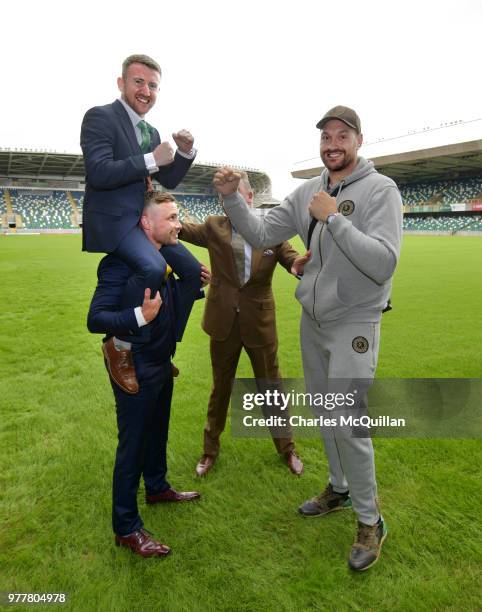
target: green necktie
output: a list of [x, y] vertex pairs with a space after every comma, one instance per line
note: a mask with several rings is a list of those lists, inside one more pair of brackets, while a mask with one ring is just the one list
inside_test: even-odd
[[149, 153], [151, 148], [150, 145], [150, 131], [147, 123], [143, 120], [140, 120], [137, 125], [141, 132], [142, 138], [140, 145], [140, 147], [143, 153]]

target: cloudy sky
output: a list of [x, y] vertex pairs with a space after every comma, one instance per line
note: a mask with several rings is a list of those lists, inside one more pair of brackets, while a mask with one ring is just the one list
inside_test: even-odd
[[[157, 105], [147, 117], [164, 139], [178, 129], [187, 128], [194, 134], [200, 161], [233, 163], [265, 170], [273, 180], [273, 195], [282, 199], [296, 184], [289, 172], [305, 160], [317, 160], [319, 135], [314, 126], [327, 109], [339, 103], [354, 107], [361, 117], [365, 141], [371, 143], [387, 138], [381, 146], [389, 152], [415, 146], [416, 136], [400, 139], [394, 137], [456, 121], [468, 121], [461, 132], [457, 126], [422, 134], [421, 146], [455, 141], [482, 137], [481, 71], [482, 45], [482, 2], [474, 0], [343, 1], [303, 0], [288, 2], [193, 0], [142, 3], [77, 1], [29, 0], [2, 4], [2, 29], [0, 47], [3, 69], [0, 123], [0, 146], [79, 152], [79, 125], [87, 108], [113, 101], [117, 96], [116, 80], [122, 60], [131, 53], [145, 52], [161, 63], [163, 74]], [[375, 145], [366, 145], [361, 153], [372, 157]]]

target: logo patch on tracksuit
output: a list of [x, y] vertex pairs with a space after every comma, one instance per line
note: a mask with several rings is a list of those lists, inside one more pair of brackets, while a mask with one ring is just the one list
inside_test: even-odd
[[344, 216], [348, 216], [352, 214], [355, 208], [355, 203], [351, 200], [346, 200], [342, 202], [341, 202], [338, 207], [338, 211]]
[[358, 336], [353, 339], [352, 343], [352, 347], [354, 351], [361, 354], [361, 353], [365, 353], [367, 352], [369, 347], [369, 343], [367, 339], [362, 336]]

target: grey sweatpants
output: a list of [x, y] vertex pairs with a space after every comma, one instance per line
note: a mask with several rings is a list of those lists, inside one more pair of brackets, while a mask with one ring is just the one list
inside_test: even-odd
[[[334, 379], [350, 381], [354, 379], [363, 379], [366, 390], [374, 379], [378, 356], [380, 323], [356, 323], [339, 321], [319, 324], [314, 321], [303, 310], [301, 322], [301, 344], [306, 390], [313, 395], [317, 393], [326, 393], [331, 387], [329, 381]], [[371, 526], [379, 519], [373, 447], [371, 438], [353, 437], [351, 429], [347, 427], [322, 427], [321, 431], [329, 466], [329, 480], [335, 491], [342, 492], [349, 489], [353, 507], [360, 521]], [[324, 416], [331, 417], [335, 415], [323, 409]]]

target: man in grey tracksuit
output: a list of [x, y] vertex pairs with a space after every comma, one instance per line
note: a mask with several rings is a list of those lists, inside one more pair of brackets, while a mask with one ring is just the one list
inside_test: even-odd
[[[230, 168], [218, 169], [213, 184], [224, 197], [224, 207], [231, 220], [248, 242], [257, 248], [281, 242], [298, 233], [309, 250], [309, 257], [295, 295], [302, 305], [301, 345], [306, 388], [312, 394], [328, 389], [328, 381], [335, 379], [362, 379], [370, 384], [374, 377], [378, 358], [380, 317], [390, 298], [391, 280], [399, 255], [402, 230], [402, 200], [396, 184], [388, 177], [378, 174], [372, 163], [357, 155], [363, 140], [359, 118], [354, 110], [338, 105], [327, 112], [317, 125], [321, 132], [320, 154], [325, 167], [320, 176], [307, 181], [263, 217], [256, 216], [245, 206], [237, 191], [239, 175]], [[358, 517], [357, 537], [350, 553], [349, 564], [353, 570], [365, 570], [377, 561], [387, 530], [378, 508], [373, 449], [371, 438], [354, 437], [346, 428], [326, 427], [322, 431], [329, 467], [329, 484], [321, 494], [302, 504], [299, 510], [304, 516], [320, 516], [352, 505]]]

